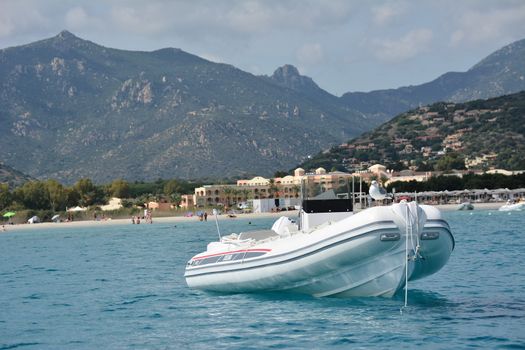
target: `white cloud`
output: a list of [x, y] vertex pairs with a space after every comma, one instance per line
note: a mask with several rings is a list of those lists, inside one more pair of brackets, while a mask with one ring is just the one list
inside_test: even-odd
[[521, 5], [507, 8], [492, 8], [488, 7], [478, 10], [465, 11], [457, 20], [458, 29], [452, 32], [450, 39], [450, 44], [455, 47], [463, 45], [479, 45], [491, 41], [499, 39], [518, 39], [525, 35], [525, 3]]
[[322, 46], [318, 43], [310, 43], [304, 45], [297, 50], [296, 55], [298, 61], [303, 65], [313, 65], [322, 62], [324, 58], [324, 54]]
[[272, 28], [272, 22], [277, 21], [279, 17], [286, 16], [286, 12], [283, 12], [283, 8], [279, 6], [273, 9], [273, 11], [263, 4], [257, 1], [248, 1], [246, 2], [242, 2], [237, 4], [227, 12], [225, 16], [227, 21], [225, 24], [237, 30], [248, 32], [254, 32], [268, 30], [268, 28]]
[[353, 2], [341, 0], [334, 0], [327, 2], [323, 2], [312, 0], [267, 1], [257, 0], [249, 1], [230, 1], [222, 19], [221, 24], [224, 28], [228, 26], [235, 31], [246, 33], [271, 32], [279, 30], [297, 30], [311, 32], [318, 31], [323, 28], [336, 26], [346, 23], [354, 12], [354, 6]]
[[156, 35], [171, 29], [170, 21], [176, 21], [178, 18], [173, 18], [170, 8], [163, 6], [159, 3], [146, 3], [142, 6], [114, 6], [111, 10], [111, 18], [119, 29], [122, 31], [130, 33], [139, 33], [143, 35]]
[[66, 15], [65, 16], [65, 22], [68, 28], [72, 29], [76, 29], [81, 28], [87, 25], [89, 20], [86, 12], [83, 7], [77, 6], [67, 11]]
[[[313, 74], [313, 78], [337, 85], [339, 90], [367, 88], [406, 83], [408, 77], [418, 77], [424, 74], [415, 67], [422, 67], [417, 57], [424, 53], [436, 53], [425, 55], [426, 64], [435, 70], [425, 76], [458, 69], [458, 62], [463, 65], [480, 59], [485, 47], [487, 52], [515, 40], [525, 37], [525, 0], [450, 0], [428, 1], [386, 0], [367, 1], [362, 0], [146, 0], [0, 0], [0, 48], [27, 43], [56, 35], [61, 29], [68, 29], [78, 36], [109, 47], [136, 50], [153, 50], [163, 47], [178, 47], [214, 61], [225, 62], [255, 73], [267, 73], [288, 61]], [[395, 70], [390, 63], [407, 61], [411, 64], [397, 65]], [[457, 50], [462, 46], [473, 48], [472, 50]], [[360, 77], [351, 81], [342, 77]], [[445, 56], [451, 58], [444, 62], [441, 58]], [[403, 66], [405, 71], [396, 70]]]
[[39, 9], [38, 6], [34, 6], [31, 2], [26, 1], [6, 0], [1, 0], [0, 7], [0, 38], [27, 33], [32, 31], [36, 28], [46, 28], [49, 22]]
[[405, 13], [406, 9], [406, 4], [403, 2], [391, 2], [374, 7], [372, 9], [373, 20], [375, 24], [382, 26], [389, 24], [399, 17]]
[[433, 34], [431, 30], [423, 28], [411, 31], [402, 37], [396, 40], [377, 40], [374, 42], [376, 49], [376, 57], [383, 61], [390, 62], [401, 62], [416, 56], [421, 53], [427, 51], [433, 38]]

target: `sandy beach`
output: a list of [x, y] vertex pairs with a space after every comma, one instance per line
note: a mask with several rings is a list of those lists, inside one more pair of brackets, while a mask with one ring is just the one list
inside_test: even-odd
[[[124, 219], [111, 219], [100, 221], [89, 220], [57, 223], [49, 222], [34, 224], [5, 225], [5, 231], [0, 230], [0, 233], [4, 232], [23, 230], [48, 229], [54, 227], [89, 227], [114, 225], [131, 224], [131, 218]], [[281, 216], [288, 216], [293, 217], [298, 215], [298, 211], [286, 211], [274, 213], [261, 213], [239, 214], [234, 218], [224, 215], [219, 215], [217, 219], [222, 220], [256, 219], [261, 218], [277, 218]], [[169, 217], [153, 217], [154, 224], [159, 223], [195, 222], [199, 221], [198, 217], [174, 216]], [[504, 204], [503, 202], [496, 202], [492, 203], [473, 203], [475, 210], [496, 210]], [[434, 205], [442, 211], [452, 211], [458, 209], [459, 204], [443, 204], [441, 205]], [[207, 220], [214, 220], [213, 216], [209, 216]], [[142, 223], [148, 226], [149, 224]]]
[[[112, 219], [95, 221], [93, 220], [88, 220], [56, 223], [52, 222], [46, 222], [35, 224], [27, 224], [5, 225], [7, 232], [11, 231], [22, 230], [47, 229], [55, 227], [91, 227], [115, 225], [131, 224], [131, 218], [124, 219]], [[269, 218], [277, 218], [281, 216], [298, 216], [298, 211], [284, 211], [286, 212], [272, 213], [242, 214], [238, 214], [235, 218], [232, 218], [227, 215], [219, 215], [217, 220], [231, 220], [246, 219]], [[160, 217], [153, 216], [153, 225], [160, 223], [166, 224], [182, 222], [198, 222], [199, 218], [196, 216], [190, 217], [182, 216]], [[208, 221], [214, 220], [214, 216], [208, 216]], [[141, 225], [151, 225], [146, 223], [141, 223]], [[0, 233], [4, 232], [0, 228]]]

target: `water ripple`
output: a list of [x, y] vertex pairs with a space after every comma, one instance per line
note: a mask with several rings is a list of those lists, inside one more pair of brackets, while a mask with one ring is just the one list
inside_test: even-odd
[[[205, 248], [207, 242], [215, 238], [214, 222], [177, 223], [177, 228], [167, 225], [137, 225], [11, 232], [0, 237], [0, 325], [0, 349], [29, 348], [147, 348], [155, 349], [176, 348], [207, 349], [214, 347], [233, 349], [274, 349], [333, 348], [337, 349], [402, 348], [465, 348], [525, 349], [525, 298], [522, 293], [525, 273], [521, 266], [523, 261], [525, 215], [502, 216], [498, 213], [476, 212], [471, 215], [445, 213], [454, 231], [457, 245], [449, 262], [442, 271], [426, 279], [409, 284], [408, 307], [399, 313], [405, 297], [400, 294], [391, 299], [375, 298], [337, 299], [278, 293], [250, 294], [227, 294], [205, 293], [187, 288], [183, 276], [185, 264], [189, 257]], [[221, 222], [223, 232], [239, 232], [247, 226], [246, 220]], [[264, 228], [271, 224], [271, 219], [252, 220], [252, 229]], [[505, 226], [501, 227], [501, 217], [505, 217]]]

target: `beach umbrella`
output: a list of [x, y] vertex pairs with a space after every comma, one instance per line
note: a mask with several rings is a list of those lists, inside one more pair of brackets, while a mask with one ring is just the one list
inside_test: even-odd
[[55, 215], [50, 219], [55, 222], [59, 220], [60, 216], [60, 215], [57, 214]]
[[3, 217], [9, 218], [17, 214], [15, 213], [17, 212], [8, 211], [10, 212], [5, 212], [7, 213], [3, 214]]

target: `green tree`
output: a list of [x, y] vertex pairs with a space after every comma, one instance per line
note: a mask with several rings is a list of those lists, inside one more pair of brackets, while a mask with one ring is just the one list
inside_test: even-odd
[[15, 196], [25, 207], [29, 209], [42, 210], [50, 209], [50, 205], [49, 194], [46, 187], [44, 182], [38, 181], [30, 181], [25, 183], [22, 187], [17, 188], [15, 191]]
[[172, 203], [177, 206], [182, 202], [182, 197], [180, 193], [175, 193], [171, 195], [170, 198], [171, 203]]
[[448, 153], [437, 161], [436, 166], [436, 170], [444, 171], [455, 170], [465, 169], [465, 161], [464, 157], [455, 152], [451, 152], [449, 153]]
[[274, 173], [274, 177], [285, 177], [285, 176], [289, 175], [289, 173], [285, 171], [279, 170]]
[[66, 207], [70, 208], [71, 207], [75, 207], [79, 205], [80, 199], [80, 195], [76, 189], [74, 188], [65, 188], [66, 202]]
[[122, 179], [117, 179], [112, 182], [109, 188], [109, 193], [112, 197], [123, 198], [129, 198], [130, 196], [130, 187], [128, 182]]
[[231, 205], [232, 201], [232, 197], [234, 194], [234, 189], [230, 187], [225, 187], [224, 186], [223, 191], [226, 197], [226, 201], [225, 206], [229, 207]]
[[276, 184], [274, 179], [273, 178], [269, 180], [268, 197], [270, 198], [274, 198], [277, 193], [278, 195], [278, 190], [279, 190]]
[[7, 207], [12, 203], [13, 197], [12, 193], [9, 190], [9, 185], [7, 184], [0, 183], [0, 210], [2, 210]]
[[82, 206], [88, 206], [97, 204], [101, 204], [105, 203], [104, 193], [101, 188], [94, 185], [90, 179], [86, 178], [81, 178], [83, 179], [78, 180], [73, 187], [78, 193], [80, 195], [79, 204]]
[[181, 185], [179, 181], [175, 179], [174, 179], [167, 181], [164, 186], [163, 191], [166, 196], [171, 196], [175, 194], [180, 194], [182, 193], [182, 189]]
[[247, 189], [241, 189], [240, 192], [241, 197], [243, 201], [247, 201], [247, 200], [252, 198], [253, 196], [253, 192]]
[[67, 194], [63, 186], [56, 180], [50, 179], [45, 182], [45, 186], [48, 192], [50, 208], [54, 211], [63, 210], [65, 209], [67, 202]]

